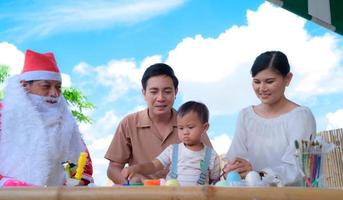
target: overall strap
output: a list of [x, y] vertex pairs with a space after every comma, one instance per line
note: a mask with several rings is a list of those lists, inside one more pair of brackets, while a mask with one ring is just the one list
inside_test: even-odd
[[207, 146], [205, 146], [205, 152], [204, 161], [202, 165], [201, 166], [201, 173], [197, 182], [200, 185], [204, 185], [206, 181], [206, 178], [208, 174], [208, 169], [211, 156], [212, 150], [212, 148]]
[[177, 172], [178, 156], [178, 152], [179, 144], [173, 144], [172, 153], [172, 160], [171, 173], [170, 177], [173, 179], [176, 179], [177, 177]]

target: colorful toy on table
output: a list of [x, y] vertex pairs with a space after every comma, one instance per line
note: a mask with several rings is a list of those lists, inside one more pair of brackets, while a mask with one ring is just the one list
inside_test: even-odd
[[245, 180], [245, 184], [248, 186], [253, 187], [257, 187], [264, 186], [264, 182], [263, 184], [260, 174], [255, 171], [250, 171], [246, 176], [244, 180]]
[[176, 179], [170, 179], [166, 181], [164, 185], [167, 186], [175, 187], [179, 187], [180, 185], [179, 181]]
[[[63, 162], [62, 165], [63, 165], [66, 177], [66, 185], [69, 186], [75, 186], [79, 185], [81, 179], [83, 174], [86, 163], [87, 158], [88, 154], [85, 152], [81, 152], [79, 157], [78, 164], [76, 165], [73, 163], [68, 162], [70, 161]], [[75, 175], [73, 177], [72, 169], [76, 166], [77, 166]]]
[[161, 180], [159, 179], [148, 179], [143, 181], [144, 186], [160, 186]]
[[226, 180], [223, 180], [216, 182], [215, 186], [224, 187], [246, 187], [244, 186], [253, 187], [259, 187], [270, 186], [274, 179], [272, 180], [263, 180], [258, 172], [254, 171], [252, 171], [248, 172], [244, 179], [241, 179], [240, 175], [239, 173], [235, 171], [228, 172]]
[[78, 180], [74, 178], [75, 173], [75, 169], [77, 165], [68, 161], [66, 161], [61, 164], [63, 165], [66, 179], [65, 185], [68, 186], [74, 186], [79, 185], [79, 180]]
[[180, 186], [179, 182], [177, 181], [179, 180], [174, 179], [170, 179], [166, 181], [166, 180], [162, 178], [160, 179], [148, 179], [143, 181], [143, 185], [146, 186]]
[[144, 186], [144, 184], [142, 183], [126, 183], [122, 184], [122, 186]]
[[[275, 174], [271, 173], [262, 173], [263, 174], [262, 177], [262, 182], [259, 183], [261, 184], [257, 186], [268, 186], [279, 187], [283, 187], [284, 185], [281, 180], [280, 177]], [[261, 176], [261, 172], [258, 174]]]
[[221, 180], [217, 182], [216, 181], [215, 186], [222, 187], [227, 187], [228, 186], [226, 180]]
[[124, 186], [144, 186], [144, 183], [140, 182], [130, 182], [130, 179], [127, 179], [125, 183], [121, 184], [117, 184], [119, 185]]
[[66, 176], [66, 178], [71, 178], [73, 176], [72, 173], [72, 169], [76, 167], [76, 164], [72, 163], [68, 161], [64, 161], [66, 162], [62, 162], [62, 166], [64, 167], [64, 171]]
[[226, 180], [227, 186], [234, 186], [232, 187], [238, 186], [242, 186], [242, 183], [241, 178], [239, 173], [235, 171], [230, 171], [227, 176]]
[[77, 167], [76, 173], [74, 177], [76, 178], [74, 179], [81, 180], [84, 170], [85, 167], [88, 154], [89, 153], [83, 152], [81, 152], [80, 155], [78, 162]]
[[27, 182], [17, 180], [13, 178], [8, 177], [4, 177], [0, 175], [0, 188], [15, 187], [34, 187], [35, 185], [27, 183]]
[[296, 156], [300, 165], [300, 172], [302, 173], [304, 186], [309, 187], [317, 187], [320, 173], [321, 157], [321, 151], [322, 147], [319, 143], [317, 140], [317, 142], [309, 140], [301, 140], [301, 141], [300, 145], [296, 139], [295, 143], [296, 151]]
[[303, 185], [306, 187], [319, 187], [319, 181], [321, 177], [321, 172], [322, 156], [326, 154], [335, 148], [333, 144], [326, 143], [325, 141], [320, 141], [321, 139], [319, 136], [315, 141], [310, 138], [310, 140], [303, 140], [299, 141], [295, 140], [296, 155], [297, 161], [299, 168], [299, 170], [303, 177]]

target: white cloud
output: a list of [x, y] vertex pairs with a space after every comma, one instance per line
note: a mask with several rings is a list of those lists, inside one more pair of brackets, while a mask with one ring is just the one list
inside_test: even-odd
[[[46, 36], [46, 35], [58, 32], [92, 30], [106, 28], [110, 27], [114, 25], [138, 23], [168, 12], [171, 10], [183, 5], [186, 0], [171, 0], [167, 1], [151, 0], [112, 1], [101, 0], [95, 1], [89, 1], [78, 0], [74, 1], [64, 1], [49, 3], [43, 3], [40, 1], [32, 1], [30, 6], [22, 5], [24, 8], [12, 13], [4, 12], [2, 19], [10, 22], [14, 25], [4, 32], [6, 35], [15, 35], [21, 40], [34, 36]], [[3, 11], [7, 11], [4, 7]]]
[[233, 73], [239, 66], [244, 59], [246, 60], [246, 54], [234, 54], [235, 50], [231, 43], [230, 35], [224, 33], [217, 38], [204, 38], [200, 35], [198, 35], [193, 38], [187, 38], [178, 44], [175, 49], [170, 51], [167, 63], [174, 67], [176, 72], [179, 72], [178, 75], [181, 80], [199, 82], [214, 82], [222, 80]]
[[338, 111], [332, 113], [328, 113], [326, 116], [327, 124], [327, 126], [326, 130], [341, 128], [343, 128], [343, 109], [341, 109], [337, 110]]
[[145, 58], [144, 59], [141, 63], [141, 74], [143, 74], [145, 69], [152, 65], [156, 63], [158, 63], [162, 62], [162, 58], [161, 55], [152, 55], [154, 56], [149, 56]]
[[0, 64], [3, 64], [9, 66], [10, 71], [10, 75], [19, 74], [21, 71], [23, 67], [24, 61], [24, 53], [17, 49], [18, 48], [14, 45], [6, 42], [0, 42]]
[[121, 60], [119, 61], [112, 61], [106, 66], [95, 67], [95, 71], [97, 75], [97, 81], [102, 85], [107, 86], [111, 88], [111, 91], [107, 94], [109, 94], [106, 99], [110, 102], [113, 101], [127, 93], [129, 89], [135, 89], [139, 88], [140, 82], [139, 83], [141, 74], [139, 69], [136, 68], [136, 63], [133, 61]]
[[115, 115], [114, 111], [108, 111], [104, 116], [92, 124], [80, 124], [80, 130], [83, 134], [85, 142], [90, 152], [93, 163], [93, 170], [94, 168], [93, 176], [97, 185], [105, 185], [107, 182], [107, 173], [106, 173], [108, 165], [108, 161], [104, 157], [107, 150], [114, 135], [116, 127], [120, 119]]
[[212, 145], [217, 153], [220, 155], [226, 154], [231, 144], [232, 140], [228, 135], [229, 134], [221, 134], [211, 139], [211, 141]]
[[221, 115], [232, 114], [238, 112], [241, 108], [246, 106], [258, 102], [251, 87], [250, 80], [249, 71], [245, 71], [241, 69], [234, 72], [232, 75], [221, 81], [212, 82], [208, 83], [198, 82], [183, 81], [181, 80], [179, 92], [183, 99], [183, 101], [194, 100], [200, 101], [206, 104], [211, 112], [211, 115]]
[[[294, 100], [304, 99], [319, 95], [342, 91], [343, 87], [343, 73], [341, 65], [342, 61], [343, 49], [339, 48], [339, 40], [330, 34], [321, 36], [311, 36], [304, 27], [306, 20], [296, 16], [280, 8], [275, 7], [267, 2], [259, 7], [257, 11], [247, 11], [247, 25], [237, 26], [232, 26], [216, 37], [206, 38], [200, 35], [185, 38], [173, 49], [169, 53], [166, 62], [172, 66], [180, 80], [180, 94], [184, 101], [191, 100], [198, 100], [207, 104], [213, 114], [231, 114], [248, 105], [258, 103], [251, 86], [250, 68], [256, 56], [267, 50], [280, 50], [285, 52], [288, 56], [294, 76], [293, 81], [287, 91], [288, 96]], [[155, 62], [161, 62], [161, 55], [147, 56], [140, 64], [131, 59], [113, 60], [106, 65], [93, 67], [85, 63], [81, 63], [73, 69], [84, 76], [85, 71], [95, 75], [96, 79], [90, 77], [89, 81], [93, 84], [94, 82], [110, 88], [107, 98], [107, 102], [112, 102], [128, 94], [130, 90], [140, 90], [140, 79], [146, 67]]]
[[92, 86], [97, 85], [104, 87], [109, 88], [105, 102], [112, 102], [116, 100], [120, 97], [125, 96], [129, 90], [137, 90], [141, 89], [141, 82], [140, 84], [141, 77], [144, 71], [151, 63], [160, 62], [160, 56], [155, 55], [155, 56], [148, 57], [143, 60], [140, 67], [138, 67], [138, 63], [133, 60], [126, 59], [118, 60], [112, 60], [106, 65], [96, 66], [92, 66], [87, 63], [83, 62], [80, 63], [74, 67], [73, 71], [82, 76], [82, 80], [83, 84]]
[[115, 128], [119, 121], [119, 117], [117, 116], [116, 115], [114, 111], [110, 110], [109, 110], [99, 119], [95, 122], [91, 124], [80, 124], [80, 130], [84, 135], [86, 141], [92, 141], [92, 140], [101, 138], [108, 135], [114, 134]]
[[342, 60], [343, 50], [339, 45], [339, 40], [332, 34], [326, 34], [322, 36], [311, 36], [304, 27], [306, 21], [280, 8], [275, 7], [267, 2], [261, 5], [257, 11], [247, 11], [247, 25], [233, 26], [214, 38], [205, 38], [200, 35], [183, 39], [174, 49], [170, 51], [166, 62], [174, 68], [181, 82], [180, 91], [184, 100], [196, 99], [208, 104], [213, 114], [229, 114], [257, 101], [251, 88], [250, 68], [256, 56], [267, 50], [281, 50], [287, 54], [291, 65], [291, 70], [295, 74], [291, 86], [286, 92], [294, 100], [324, 94], [341, 91], [343, 90], [343, 76]]
[[88, 146], [89, 151], [91, 155], [93, 167], [93, 176], [97, 185], [105, 185], [107, 181], [107, 169], [109, 162], [108, 160], [104, 158], [106, 152], [114, 135], [110, 134], [105, 137], [97, 139], [91, 140], [93, 141], [89, 141], [86, 143], [90, 143]]
[[126, 80], [134, 83], [139, 84], [140, 75], [141, 75], [139, 70], [137, 70], [135, 61], [123, 60], [114, 60], [109, 62], [107, 66], [103, 66], [95, 68], [95, 70], [98, 74], [98, 80], [104, 85], [109, 85], [118, 84], [121, 86], [125, 87], [126, 84], [122, 84], [126, 82]]
[[62, 73], [61, 75], [62, 77], [62, 87], [71, 87], [72, 84], [70, 76], [67, 74]]
[[73, 69], [74, 72], [79, 74], [82, 75], [86, 75], [91, 73], [92, 71], [92, 69], [90, 65], [84, 62], [80, 62], [82, 63], [77, 64]]

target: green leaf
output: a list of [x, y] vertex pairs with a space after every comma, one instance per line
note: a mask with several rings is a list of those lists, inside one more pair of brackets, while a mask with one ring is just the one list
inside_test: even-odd
[[65, 98], [70, 105], [72, 105], [72, 114], [76, 117], [77, 121], [85, 123], [92, 123], [92, 121], [89, 116], [87, 116], [82, 112], [85, 110], [91, 110], [95, 109], [95, 105], [88, 101], [87, 100], [86, 96], [85, 96], [77, 89], [73, 87], [62, 88], [62, 92]]
[[4, 65], [0, 64], [0, 82], [1, 84], [5, 82], [4, 81], [8, 78], [9, 74], [9, 67], [6, 65]]

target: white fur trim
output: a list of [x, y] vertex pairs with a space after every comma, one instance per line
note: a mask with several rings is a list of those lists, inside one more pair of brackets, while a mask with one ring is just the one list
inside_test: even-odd
[[25, 81], [36, 80], [52, 80], [61, 81], [61, 74], [59, 72], [45, 71], [28, 71], [30, 72], [25, 72], [21, 74], [20, 75], [21, 80], [27, 80]]

